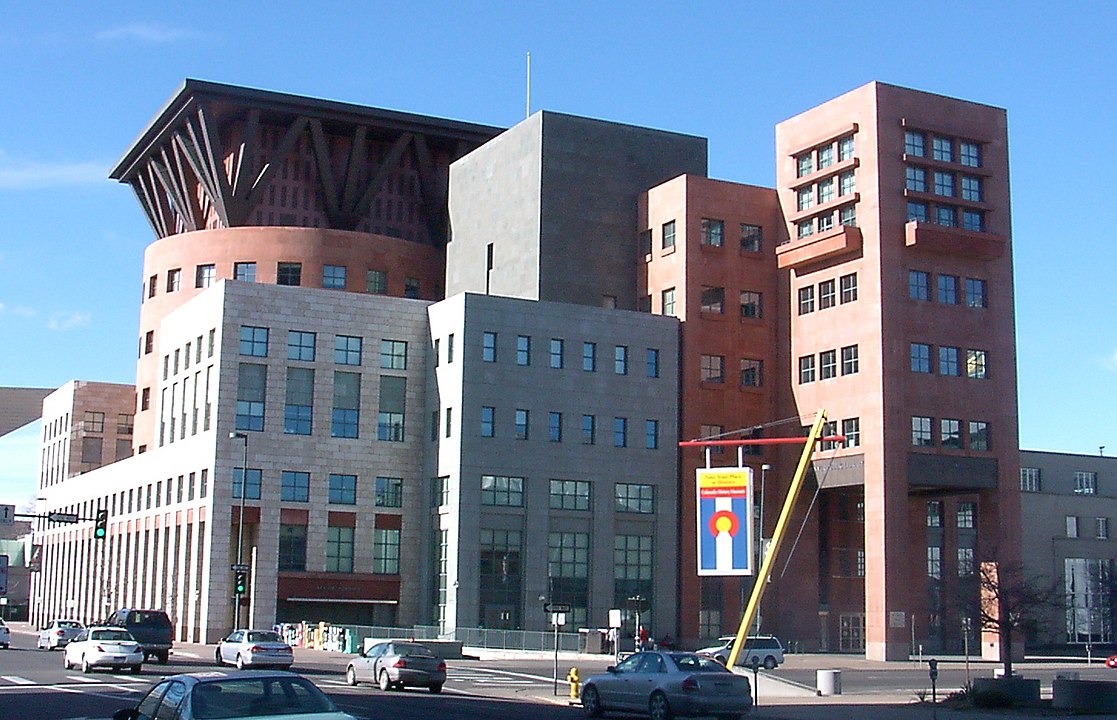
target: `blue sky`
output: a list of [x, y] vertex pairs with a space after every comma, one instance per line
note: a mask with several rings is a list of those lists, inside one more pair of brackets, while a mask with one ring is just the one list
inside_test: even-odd
[[[198, 78], [496, 125], [512, 125], [525, 115], [525, 53], [532, 55], [532, 110], [547, 109], [708, 136], [711, 177], [764, 185], [774, 183], [773, 124], [868, 81], [878, 80], [1004, 107], [1009, 111], [1022, 448], [1117, 454], [1117, 326], [1112, 311], [1117, 242], [1107, 222], [1092, 221], [1087, 206], [1114, 207], [1117, 176], [1109, 166], [1117, 100], [1115, 84], [1117, 4], [1111, 2], [1017, 3], [597, 2], [300, 2], [43, 2], [6, 4], [0, 37], [0, 386], [56, 386], [70, 379], [133, 382], [143, 248], [154, 239], [129, 188], [107, 180], [108, 170], [185, 77]], [[21, 504], [34, 495], [38, 425], [0, 439], [0, 501]]]

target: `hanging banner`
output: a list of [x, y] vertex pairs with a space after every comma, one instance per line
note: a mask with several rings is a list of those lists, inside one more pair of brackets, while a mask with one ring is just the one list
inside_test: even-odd
[[752, 575], [754, 555], [752, 518], [753, 506], [751, 494], [753, 475], [751, 468], [701, 468], [696, 471], [698, 576]]

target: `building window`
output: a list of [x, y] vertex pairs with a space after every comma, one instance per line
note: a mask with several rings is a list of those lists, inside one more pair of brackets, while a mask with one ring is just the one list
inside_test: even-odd
[[1108, 518], [1104, 517], [1095, 517], [1095, 535], [1096, 539], [1104, 540], [1109, 538], [1109, 527]]
[[337, 504], [356, 505], [356, 476], [347, 474], [329, 474], [328, 502], [332, 504]]
[[981, 149], [979, 144], [965, 141], [960, 141], [959, 146], [960, 164], [970, 167], [981, 167]]
[[481, 406], [480, 432], [481, 436], [490, 438], [495, 436], [495, 408], [491, 406]]
[[975, 202], [983, 202], [982, 180], [978, 177], [962, 175], [961, 180], [961, 197], [965, 200]]
[[854, 151], [855, 147], [853, 134], [839, 139], [838, 144], [838, 158], [839, 162], [852, 159], [854, 155]]
[[831, 279], [820, 282], [818, 287], [819, 289], [818, 306], [820, 310], [836, 306], [836, 285], [835, 280]]
[[440, 410], [436, 409], [431, 411], [430, 420], [430, 442], [437, 442], [439, 438], [440, 422]]
[[346, 267], [334, 265], [323, 265], [322, 287], [330, 289], [344, 289], [346, 286], [347, 276]]
[[712, 355], [702, 355], [700, 361], [700, 377], [702, 382], [719, 383], [724, 383], [724, 356]]
[[593, 372], [596, 370], [596, 343], [588, 342], [583, 342], [582, 367], [584, 371]]
[[281, 262], [277, 264], [277, 284], [287, 286], [297, 286], [301, 285], [301, 263]]
[[103, 438], [99, 437], [82, 437], [81, 463], [86, 463], [99, 465], [103, 459]]
[[934, 193], [941, 196], [953, 197], [955, 193], [954, 184], [954, 174], [937, 171], [934, 174]]
[[796, 156], [796, 165], [797, 177], [803, 177], [812, 173], [813, 171], [813, 162], [812, 153], [808, 152]]
[[814, 206], [814, 189], [811, 185], [800, 189], [797, 192], [797, 211], [804, 211]]
[[591, 483], [587, 481], [582, 481], [550, 479], [550, 509], [586, 511], [590, 509], [590, 499]]
[[215, 282], [215, 266], [210, 264], [196, 266], [196, 288], [208, 288]]
[[643, 514], [654, 514], [655, 510], [655, 490], [654, 486], [649, 484], [617, 483], [615, 487], [615, 512]]
[[311, 362], [315, 361], [316, 334], [312, 332], [292, 330], [288, 332], [288, 360]]
[[928, 205], [924, 202], [908, 201], [907, 206], [907, 221], [927, 222], [928, 218]]
[[265, 391], [267, 383], [267, 367], [264, 365], [241, 363], [238, 368], [238, 378], [235, 425], [235, 430], [248, 431], [262, 431], [264, 427], [265, 401]]
[[666, 250], [675, 248], [675, 221], [673, 220], [663, 224], [661, 230], [662, 249]]
[[754, 318], [758, 319], [762, 317], [762, 294], [758, 292], [748, 291], [742, 291], [740, 294], [740, 316], [743, 318]]
[[550, 341], [550, 350], [549, 354], [550, 366], [553, 369], [562, 369], [564, 366], [564, 339], [552, 338]]
[[925, 137], [922, 133], [911, 131], [905, 131], [905, 143], [904, 152], [908, 155], [918, 157], [925, 157], [926, 153], [925, 142]]
[[958, 503], [956, 515], [957, 528], [971, 529], [975, 527], [976, 507], [976, 503], [965, 501]]
[[858, 345], [852, 345], [841, 348], [841, 364], [842, 362], [841, 372], [843, 376], [857, 373], [859, 370], [859, 349]]
[[740, 383], [741, 387], [761, 387], [763, 378], [762, 373], [763, 361], [755, 359], [743, 358], [740, 361]]
[[529, 410], [525, 409], [516, 409], [514, 413], [514, 419], [515, 435], [516, 439], [523, 440], [529, 439]]
[[328, 526], [326, 550], [326, 572], [353, 573], [354, 544], [354, 528], [347, 527]]
[[384, 369], [402, 370], [406, 370], [407, 366], [407, 342], [387, 339], [380, 340], [380, 367]]
[[842, 434], [845, 438], [844, 447], [849, 448], [860, 447], [860, 437], [859, 418], [850, 418], [842, 420]]
[[943, 501], [933, 500], [927, 502], [927, 527], [938, 528], [943, 527]]
[[959, 360], [960, 352], [958, 347], [940, 346], [938, 355], [939, 367], [939, 374], [945, 376], [960, 376], [960, 365]]
[[287, 367], [287, 381], [284, 414], [284, 434], [310, 435], [312, 431], [313, 403], [314, 370], [309, 368], [295, 367]]
[[239, 353], [243, 356], [267, 357], [269, 329], [264, 327], [241, 326], [240, 331]]
[[614, 372], [618, 375], [628, 375], [628, 347], [619, 345], [615, 346], [614, 359]]
[[910, 367], [912, 372], [921, 373], [931, 373], [931, 345], [922, 343], [910, 343]]
[[516, 342], [516, 364], [522, 366], [529, 366], [531, 361], [531, 337], [518, 334]]
[[551, 411], [548, 416], [548, 433], [550, 442], [562, 442], [562, 413]]
[[948, 162], [953, 162], [953, 142], [951, 138], [939, 136], [934, 136], [932, 140], [933, 159], [937, 161]]
[[856, 207], [853, 203], [839, 208], [839, 222], [842, 226], [857, 227]]
[[256, 281], [256, 262], [238, 262], [234, 264], [234, 280], [252, 282]]
[[[244, 490], [244, 499], [260, 500], [261, 494], [262, 470], [258, 468], [248, 468], [246, 473], [242, 467], [234, 467], [232, 471], [231, 497], [239, 500], [242, 496], [242, 486]], [[171, 487], [168, 481], [168, 505], [170, 502]]]
[[1078, 520], [1077, 516], [1069, 516], [1065, 516], [1066, 537], [1071, 538], [1078, 538]]
[[1029, 467], [1022, 467], [1020, 470], [1020, 488], [1022, 492], [1040, 492], [1042, 488], [1041, 481], [1041, 472], [1039, 468]]
[[497, 333], [487, 331], [483, 333], [482, 356], [482, 361], [491, 363], [496, 361], [496, 353]]
[[453, 362], [454, 358], [454, 334], [450, 333], [447, 337], [446, 350], [446, 360], [448, 364]]
[[911, 299], [927, 301], [930, 300], [929, 288], [930, 284], [930, 273], [924, 271], [910, 270], [908, 286], [909, 290], [909, 296]]
[[967, 349], [967, 374], [970, 379], [984, 379], [987, 377], [986, 370], [986, 351], [977, 349]]
[[1076, 471], [1074, 475], [1075, 486], [1074, 490], [1075, 494], [1080, 494], [1093, 495], [1097, 493], [1097, 472]]
[[302, 471], [285, 471], [281, 471], [281, 500], [295, 502], [308, 502], [309, 498], [309, 473]]
[[945, 418], [940, 420], [940, 442], [942, 447], [947, 448], [962, 449], [961, 424], [961, 420]]
[[840, 303], [845, 304], [851, 302], [856, 301], [858, 296], [858, 282], [856, 273], [839, 276]]
[[724, 243], [724, 223], [722, 220], [702, 218], [701, 223], [701, 244], [714, 247], [722, 247]]
[[815, 381], [815, 358], [813, 354], [812, 355], [802, 356], [799, 359], [799, 383], [802, 384], [810, 383]]
[[701, 296], [701, 312], [705, 313], [720, 314], [724, 313], [724, 300], [725, 292], [723, 287], [704, 287]]
[[818, 148], [816, 153], [817, 157], [817, 167], [821, 170], [833, 164], [833, 147], [830, 143]]
[[957, 304], [959, 299], [958, 294], [958, 277], [949, 275], [939, 275], [937, 279], [937, 298], [938, 302], [946, 304]]
[[813, 312], [815, 308], [815, 290], [813, 285], [809, 285], [798, 289], [798, 314], [803, 315]]
[[953, 206], [945, 205], [935, 205], [935, 223], [947, 227], [955, 227], [957, 223], [956, 218], [956, 210]]
[[828, 178], [828, 179], [821, 181], [817, 184], [818, 203], [821, 205], [831, 201], [834, 197], [834, 183], [832, 178]]
[[809, 218], [808, 219], [802, 220], [797, 223], [797, 238], [803, 238], [811, 236], [814, 232], [813, 219]]
[[906, 166], [905, 173], [906, 180], [905, 185], [906, 189], [915, 192], [926, 192], [927, 188], [926, 177], [926, 171], [924, 168], [912, 166]]
[[411, 299], [420, 299], [420, 283], [419, 279], [411, 277], [406, 277], [404, 285], [404, 297]]
[[839, 196], [845, 196], [852, 195], [856, 191], [855, 176], [854, 171], [849, 171], [839, 174]]
[[402, 506], [402, 478], [396, 477], [377, 476], [375, 484], [375, 505], [378, 507], [390, 507], [397, 508]]
[[647, 256], [652, 253], [652, 229], [648, 229], [640, 232], [638, 236], [639, 252], [642, 255]]
[[621, 417], [615, 417], [613, 428], [613, 443], [614, 447], [627, 447], [627, 418]]
[[335, 339], [335, 347], [334, 360], [336, 364], [359, 366], [362, 361], [362, 337], [342, 335], [337, 335]]
[[489, 506], [504, 506], [523, 507], [523, 477], [484, 475], [481, 478], [481, 504]]
[[176, 292], [180, 290], [181, 286], [181, 269], [176, 269], [168, 270], [167, 277], [167, 292]]
[[669, 288], [661, 291], [661, 297], [662, 315], [674, 316], [676, 311], [675, 304], [675, 288]]
[[383, 271], [372, 269], [366, 270], [366, 292], [372, 294], [387, 294], [387, 274]]
[[587, 445], [591, 445], [595, 444], [595, 415], [584, 414], [582, 417], [581, 429], [582, 433], [582, 444]]
[[760, 252], [762, 248], [762, 226], [743, 223], [740, 226], [740, 246], [742, 251], [747, 252]]
[[963, 223], [962, 226], [964, 230], [975, 232], [984, 232], [985, 228], [985, 219], [983, 211], [965, 209], [962, 214]]
[[933, 445], [932, 429], [932, 418], [923, 416], [912, 416], [912, 444], [915, 446], [929, 446]]
[[966, 282], [965, 286], [966, 292], [966, 303], [968, 307], [982, 308], [987, 307], [986, 280], [974, 278], [966, 278]]
[[837, 373], [837, 355], [835, 350], [827, 350], [819, 353], [819, 379], [824, 380], [836, 377]]
[[651, 378], [658, 378], [660, 373], [660, 354], [658, 348], [646, 348], [646, 377]]
[[645, 419], [645, 448], [651, 450], [659, 449], [659, 421], [654, 419]]
[[453, 408], [448, 406], [445, 410], [445, 437], [448, 438], [452, 437], [452, 426]]
[[281, 524], [280, 529], [278, 555], [278, 570], [283, 571], [305, 571], [306, 565], [307, 527], [302, 525]]
[[361, 377], [359, 373], [341, 372], [334, 372], [333, 403], [331, 413], [331, 437], [339, 438], [354, 439], [359, 437], [360, 396], [360, 385]]
[[382, 574], [395, 575], [399, 574], [401, 529], [389, 528], [374, 528], [373, 537], [373, 566], [372, 570], [374, 574]]
[[974, 575], [974, 549], [971, 547], [957, 547], [958, 568], [957, 569], [959, 577], [968, 577]]

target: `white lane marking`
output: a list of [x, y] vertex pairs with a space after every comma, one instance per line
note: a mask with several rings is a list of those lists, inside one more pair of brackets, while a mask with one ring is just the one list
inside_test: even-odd
[[511, 671], [483, 668], [468, 668], [464, 671], [511, 677], [524, 678], [540, 682], [553, 683], [553, 678], [549, 676], [542, 676], [531, 674]]
[[0, 679], [2, 679], [17, 685], [26, 685], [35, 684], [35, 682], [31, 680], [17, 676], [0, 676]]
[[72, 682], [85, 683], [101, 683], [102, 681], [92, 677], [80, 676], [67, 676], [67, 679]]

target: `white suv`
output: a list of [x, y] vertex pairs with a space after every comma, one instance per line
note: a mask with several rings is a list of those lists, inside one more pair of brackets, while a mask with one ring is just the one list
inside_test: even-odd
[[[778, 638], [771, 636], [750, 636], [745, 639], [744, 646], [736, 661], [736, 666], [744, 666], [761, 665], [767, 669], [771, 670], [784, 662], [784, 649]], [[698, 650], [699, 654], [709, 655], [723, 664], [727, 664], [729, 655], [736, 636], [724, 636], [719, 638], [719, 644]]]

